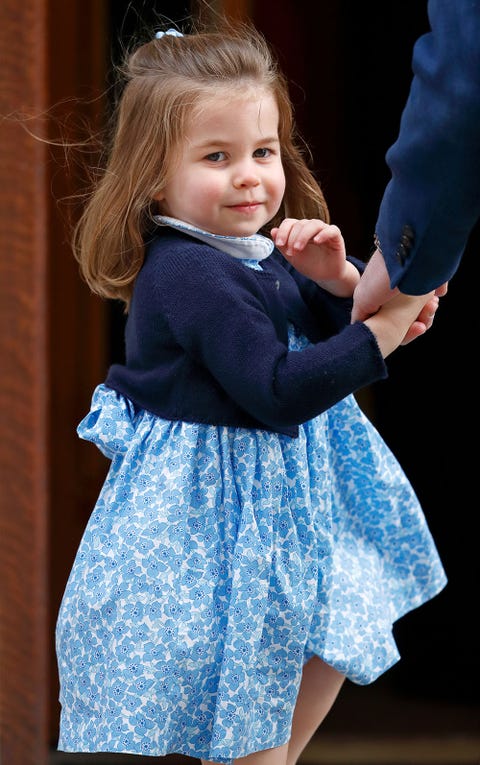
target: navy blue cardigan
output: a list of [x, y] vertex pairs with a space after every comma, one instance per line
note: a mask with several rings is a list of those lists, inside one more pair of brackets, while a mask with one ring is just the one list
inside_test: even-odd
[[[128, 397], [136, 406], [170, 420], [265, 429], [294, 437], [298, 435], [298, 425], [319, 414], [349, 394], [387, 375], [386, 367], [373, 334], [363, 323], [350, 324], [351, 299], [336, 298], [296, 271], [277, 250], [261, 263], [263, 271], [250, 269], [237, 259], [191, 237], [170, 229], [162, 229], [147, 248], [145, 261], [136, 279], [125, 332], [126, 363], [111, 365], [105, 384]], [[301, 351], [288, 351], [288, 325], [291, 321], [314, 344]]]

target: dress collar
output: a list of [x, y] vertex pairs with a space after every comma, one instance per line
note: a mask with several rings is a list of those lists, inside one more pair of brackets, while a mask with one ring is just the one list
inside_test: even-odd
[[197, 228], [188, 223], [167, 216], [157, 215], [153, 218], [158, 225], [168, 226], [186, 233], [236, 258], [240, 259], [261, 261], [268, 257], [274, 249], [274, 245], [272, 241], [259, 233], [248, 237], [240, 237], [220, 235], [214, 234]]

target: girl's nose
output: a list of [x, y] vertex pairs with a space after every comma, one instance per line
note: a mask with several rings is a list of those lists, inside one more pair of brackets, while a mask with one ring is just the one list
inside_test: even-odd
[[253, 163], [249, 162], [245, 162], [241, 166], [237, 167], [233, 177], [233, 184], [235, 188], [246, 188], [255, 187], [260, 184], [260, 180], [257, 169]]

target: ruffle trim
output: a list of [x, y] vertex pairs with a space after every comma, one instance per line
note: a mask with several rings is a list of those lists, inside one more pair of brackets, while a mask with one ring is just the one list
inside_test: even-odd
[[137, 415], [134, 405], [126, 397], [102, 384], [95, 389], [92, 399], [90, 412], [82, 419], [77, 428], [77, 433], [79, 437], [95, 444], [106, 457], [113, 459], [116, 455], [125, 453], [131, 444], [136, 428], [136, 419]]

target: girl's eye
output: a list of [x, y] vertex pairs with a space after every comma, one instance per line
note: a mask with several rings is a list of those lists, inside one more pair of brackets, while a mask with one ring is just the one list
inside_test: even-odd
[[225, 159], [225, 155], [226, 156], [224, 152], [219, 151], [210, 154], [206, 156], [206, 159], [212, 162], [219, 162]]
[[254, 157], [261, 158], [267, 158], [271, 155], [271, 150], [268, 148], [258, 148], [254, 153]]

